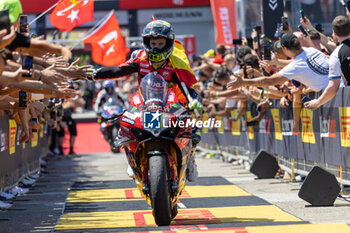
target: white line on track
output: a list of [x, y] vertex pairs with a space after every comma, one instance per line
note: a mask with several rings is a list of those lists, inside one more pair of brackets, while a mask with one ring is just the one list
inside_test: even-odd
[[178, 208], [183, 209], [187, 208], [183, 203], [179, 202], [177, 204]]

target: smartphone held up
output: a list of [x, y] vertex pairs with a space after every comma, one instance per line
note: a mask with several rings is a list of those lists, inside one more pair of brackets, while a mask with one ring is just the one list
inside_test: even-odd
[[28, 16], [26, 15], [21, 15], [20, 18], [20, 32], [23, 33], [27, 33], [29, 32], [28, 27]]
[[300, 14], [301, 19], [302, 17], [303, 22], [307, 21], [305, 19], [305, 17], [304, 12], [302, 8], [299, 12]]
[[18, 94], [19, 98], [18, 96], [19, 100], [19, 107], [21, 107], [26, 108], [27, 106], [27, 92], [21, 91], [19, 91]]
[[264, 60], [271, 60], [271, 45], [267, 45], [263, 46], [263, 52]]
[[[22, 69], [30, 71], [33, 67], [33, 57], [31, 56], [26, 56], [28, 55], [24, 56], [23, 55], [22, 62]], [[23, 74], [22, 77], [31, 77], [31, 75], [29, 74]]]
[[288, 19], [287, 17], [283, 17], [281, 18], [282, 30], [284, 31], [288, 31], [289, 30], [289, 26]]
[[10, 32], [11, 24], [9, 16], [9, 11], [7, 10], [2, 10], [4, 11], [0, 11], [0, 30], [6, 29], [8, 34]]
[[305, 37], [308, 37], [308, 33], [307, 33], [304, 28], [301, 24], [299, 25], [298, 26], [299, 30], [302, 32]]

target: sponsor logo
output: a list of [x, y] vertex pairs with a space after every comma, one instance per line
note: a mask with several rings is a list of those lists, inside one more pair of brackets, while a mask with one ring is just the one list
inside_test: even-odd
[[228, 8], [224, 7], [223, 8], [219, 8], [219, 16], [221, 21], [223, 34], [225, 43], [230, 44], [232, 43], [232, 33], [230, 23], [230, 19], [229, 12]]
[[325, 55], [321, 53], [317, 54], [316, 54], [311, 57], [307, 58], [306, 62], [308, 66], [311, 70], [317, 74], [323, 75], [327, 75], [329, 74], [329, 70], [328, 63], [326, 66], [322, 66]]
[[162, 88], [166, 87], [166, 82], [165, 81], [163, 82], [152, 82], [147, 85], [151, 86], [153, 88]]
[[146, 129], [160, 129], [161, 125], [161, 113], [160, 115], [159, 111], [155, 111], [157, 112], [144, 112], [143, 121], [143, 127]]
[[146, 73], [146, 74], [150, 73], [150, 70], [141, 68], [140, 71], [142, 73]]
[[124, 116], [122, 119], [122, 121], [132, 125], [136, 124], [135, 123], [135, 121]]
[[163, 73], [163, 77], [167, 78], [169, 76], [169, 72], [168, 71], [164, 71]]
[[178, 117], [182, 114], [187, 111], [186, 108], [182, 107], [181, 108], [174, 112], [173, 114], [177, 117]]
[[137, 115], [126, 111], [126, 112], [122, 115], [133, 120], [135, 120], [137, 117]]
[[10, 119], [12, 120], [9, 120], [9, 145], [10, 149], [9, 154], [11, 154], [15, 153], [16, 139], [17, 125], [15, 121], [15, 120]]
[[[241, 119], [236, 119], [238, 120], [232, 120], [232, 127], [231, 132], [232, 130], [232, 135], [238, 136], [241, 135], [240, 129], [241, 123]], [[235, 109], [231, 111], [231, 116], [234, 118], [235, 117], [237, 113], [237, 109]]]
[[[254, 130], [253, 126], [249, 126], [248, 129], [248, 136], [249, 140], [253, 140], [254, 138]], [[247, 121], [250, 121], [252, 119], [252, 115], [250, 111], [247, 111], [246, 113], [247, 117]]]
[[5, 133], [1, 133], [1, 152], [6, 150], [8, 147], [7, 132], [3, 132]]
[[350, 147], [350, 107], [339, 107], [340, 128], [341, 142], [341, 146], [344, 147]]
[[302, 128], [302, 133], [301, 138], [302, 136], [302, 142], [307, 143], [315, 144], [315, 137], [313, 129], [313, 111], [303, 108], [301, 112]]
[[266, 119], [261, 119], [259, 123], [259, 133], [269, 134], [270, 132], [269, 127], [270, 129], [270, 121], [267, 117]]
[[175, 94], [171, 92], [169, 92], [168, 97], [168, 102], [174, 102], [175, 98]]
[[140, 66], [145, 68], [149, 68], [149, 64], [144, 63], [140, 63]]
[[336, 138], [336, 122], [335, 120], [331, 120], [330, 115], [328, 119], [324, 117], [320, 116], [319, 118], [320, 124], [320, 137]]
[[[223, 117], [219, 116], [217, 116], [215, 121], [215, 118], [209, 118], [209, 120], [212, 119], [214, 119], [215, 122], [218, 122], [218, 128], [217, 126], [218, 130], [219, 135], [220, 134], [224, 134], [224, 128], [223, 121]], [[201, 128], [203, 127], [199, 127], [197, 128]], [[212, 128], [211, 126], [210, 128]]]
[[282, 135], [285, 136], [292, 136], [293, 134], [293, 122], [292, 118], [291, 120], [283, 120], [282, 118]]
[[156, 105], [153, 103], [151, 104], [148, 106], [147, 105], [146, 111], [159, 111], [170, 112], [170, 108], [169, 107], [165, 107], [157, 105]]
[[281, 128], [281, 123], [280, 118], [279, 109], [274, 108], [270, 110], [272, 111], [271, 112], [273, 119], [275, 131], [275, 139], [278, 140], [283, 140], [283, 136], [282, 136], [283, 134]]
[[137, 95], [133, 97], [133, 102], [137, 105], [139, 105], [141, 102], [140, 97]]

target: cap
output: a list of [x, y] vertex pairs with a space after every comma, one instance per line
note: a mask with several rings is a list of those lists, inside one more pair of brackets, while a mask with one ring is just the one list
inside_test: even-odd
[[204, 55], [206, 57], [210, 58], [214, 58], [215, 56], [215, 51], [213, 49], [209, 49]]
[[295, 40], [298, 40], [296, 36], [294, 34], [288, 33], [286, 34], [284, 34], [281, 38], [281, 44], [282, 46], [287, 48], [291, 48], [295, 46]]
[[16, 22], [19, 16], [23, 12], [22, 7], [20, 0], [1, 0], [0, 3], [0, 11], [7, 10], [9, 11], [9, 16], [11, 23], [12, 23]]
[[322, 33], [324, 30], [322, 28], [322, 24], [316, 24], [315, 27], [316, 30]]

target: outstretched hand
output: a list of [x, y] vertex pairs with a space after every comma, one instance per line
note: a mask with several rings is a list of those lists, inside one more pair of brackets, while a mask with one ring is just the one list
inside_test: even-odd
[[93, 72], [93, 69], [91, 65], [77, 66], [80, 60], [80, 58], [78, 58], [73, 62], [72, 62], [70, 66], [66, 69], [67, 75], [71, 78], [76, 79], [87, 80], [89, 75]]
[[56, 85], [56, 84], [60, 86], [68, 85], [69, 84], [68, 81], [67, 77], [59, 73], [54, 70], [54, 64], [41, 71], [42, 77], [42, 81], [47, 84], [50, 85]]
[[70, 99], [75, 97], [79, 95], [79, 92], [75, 90], [67, 88], [60, 88], [57, 90], [56, 91], [55, 95], [60, 98], [65, 99]]
[[226, 84], [227, 88], [232, 89], [236, 89], [242, 86], [244, 86], [244, 81], [241, 77], [234, 75], [232, 75], [236, 78], [234, 80], [228, 83], [227, 82], [227, 86]]
[[305, 22], [301, 16], [300, 21], [300, 22], [305, 29], [310, 29], [312, 25], [309, 19], [305, 16], [304, 19], [305, 17]]

